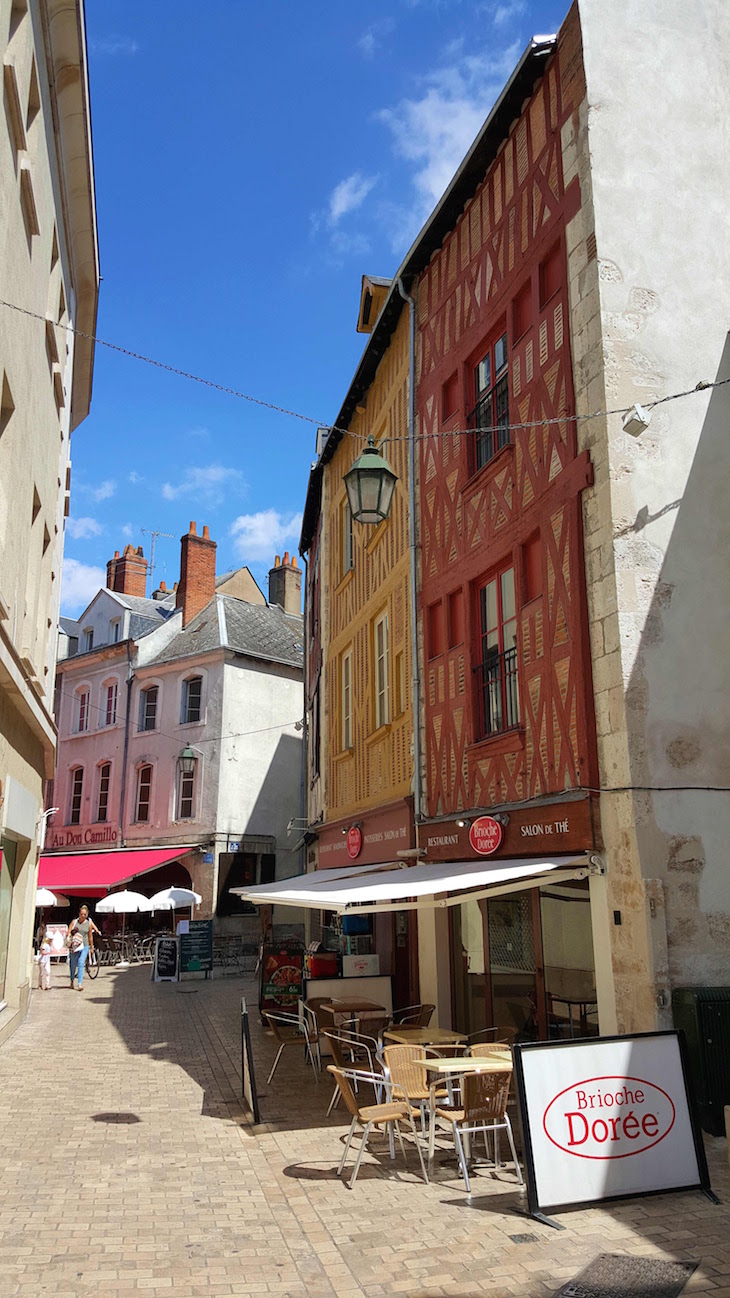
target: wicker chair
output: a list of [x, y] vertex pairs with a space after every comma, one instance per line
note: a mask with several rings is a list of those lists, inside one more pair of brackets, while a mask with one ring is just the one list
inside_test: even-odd
[[348, 1188], [353, 1188], [370, 1132], [373, 1126], [395, 1127], [405, 1161], [407, 1162], [400, 1126], [401, 1122], [407, 1121], [412, 1131], [424, 1181], [429, 1182], [413, 1118], [414, 1111], [406, 1101], [396, 1100], [361, 1107], [350, 1082], [367, 1082], [376, 1086], [381, 1079], [375, 1074], [348, 1069], [344, 1070], [330, 1064], [327, 1069], [334, 1077], [351, 1117], [351, 1122], [338, 1169], [338, 1175], [342, 1174], [353, 1137], [358, 1124], [363, 1127], [362, 1140]]
[[281, 1012], [263, 1012], [262, 1016], [269, 1025], [279, 1046], [271, 1071], [267, 1079], [267, 1084], [271, 1083], [285, 1048], [290, 1045], [304, 1046], [306, 1055], [313, 1069], [315, 1081], [319, 1081], [317, 1065], [317, 1058], [311, 1041], [306, 1017], [301, 1020], [297, 1015]]
[[[430, 1102], [430, 1093], [425, 1070], [418, 1066], [418, 1062], [427, 1059], [426, 1049], [419, 1045], [394, 1044], [383, 1048], [381, 1056], [387, 1080], [392, 1089], [394, 1096], [405, 1099], [420, 1109], [422, 1130], [425, 1134], [425, 1118]], [[436, 1099], [447, 1099], [448, 1092], [444, 1088], [435, 1092]]]
[[[482, 1029], [468, 1036], [469, 1052], [472, 1053], [473, 1044], [502, 1045], [513, 1045], [518, 1032], [514, 1026], [509, 1027], [498, 1027]], [[479, 1040], [485, 1037], [489, 1038], [485, 1043]]]
[[433, 1159], [435, 1135], [435, 1119], [442, 1119], [451, 1124], [454, 1141], [467, 1192], [471, 1194], [471, 1189], [464, 1147], [464, 1139], [483, 1131], [486, 1145], [488, 1131], [494, 1132], [495, 1167], [500, 1166], [498, 1134], [501, 1129], [506, 1129], [518, 1181], [522, 1186], [523, 1178], [516, 1152], [510, 1120], [507, 1114], [507, 1105], [511, 1079], [511, 1071], [500, 1072], [490, 1071], [466, 1074], [461, 1079], [462, 1107], [458, 1109], [442, 1109], [437, 1107], [429, 1136], [429, 1166]]
[[394, 1024], [425, 1028], [429, 1026], [431, 1018], [435, 1010], [435, 1004], [422, 1003], [405, 1007], [395, 1012], [393, 1018]]

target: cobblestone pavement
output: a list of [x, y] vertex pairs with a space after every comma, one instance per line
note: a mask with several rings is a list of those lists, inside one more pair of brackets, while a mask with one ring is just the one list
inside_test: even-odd
[[91, 1291], [109, 1297], [174, 1290], [174, 1297], [271, 1294], [326, 1298], [336, 1295], [417, 1295], [421, 1298], [552, 1294], [600, 1251], [702, 1259], [685, 1294], [730, 1298], [730, 1189], [725, 1140], [708, 1141], [711, 1176], [724, 1206], [714, 1207], [699, 1193], [672, 1194], [562, 1215], [566, 1230], [560, 1233], [525, 1218], [512, 1171], [478, 1173], [469, 1202], [452, 1163], [441, 1163], [437, 1180], [426, 1187], [416, 1176], [415, 1158], [390, 1164], [382, 1141], [373, 1140], [353, 1192], [335, 1177], [346, 1122], [340, 1112], [328, 1121], [329, 1078], [316, 1085], [298, 1050], [287, 1050], [271, 1088], [263, 1084], [275, 1047], [253, 1017], [254, 1049], [266, 1125], [254, 1132], [240, 1105], [239, 1008], [242, 993], [255, 1004], [254, 987], [238, 978], [151, 985], [148, 967], [104, 971], [79, 994], [68, 992], [63, 971], [55, 969], [53, 994], [34, 992], [29, 1017], [0, 1053], [0, 1296], [75, 1298]]

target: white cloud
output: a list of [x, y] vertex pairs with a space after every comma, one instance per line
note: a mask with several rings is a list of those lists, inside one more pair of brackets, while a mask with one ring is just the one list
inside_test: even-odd
[[210, 437], [210, 430], [206, 427], [201, 426], [192, 428], [188, 432], [188, 436], [196, 438], [206, 438]]
[[90, 50], [94, 54], [115, 56], [116, 55], [135, 55], [139, 49], [138, 44], [133, 38], [121, 36], [111, 35], [105, 38], [91, 39], [89, 43]]
[[63, 564], [61, 606], [65, 614], [72, 615], [86, 608], [94, 596], [106, 584], [106, 571], [101, 567], [86, 564], [66, 557]]
[[135, 485], [142, 481], [143, 481], [143, 477], [137, 471], [133, 470], [128, 474], [128, 480], [131, 484]]
[[66, 530], [71, 538], [79, 540], [101, 535], [103, 531], [102, 527], [95, 518], [89, 517], [74, 518], [69, 517], [66, 524]]
[[191, 467], [186, 470], [183, 479], [176, 485], [167, 482], [162, 485], [162, 498], [171, 501], [189, 495], [194, 495], [212, 504], [223, 499], [224, 489], [240, 492], [245, 486], [243, 475], [240, 470], [214, 463], [206, 466]]
[[301, 512], [285, 516], [272, 508], [253, 514], [241, 515], [231, 525], [230, 534], [234, 539], [234, 547], [237, 554], [244, 562], [266, 561], [273, 565], [274, 555], [294, 545], [299, 539], [302, 522]]
[[495, 26], [501, 27], [505, 26], [514, 18], [521, 16], [526, 11], [526, 0], [507, 0], [507, 2], [499, 4], [495, 7], [493, 14], [493, 22]]
[[109, 479], [104, 481], [96, 488], [90, 488], [93, 499], [98, 503], [110, 498], [116, 493], [117, 485], [115, 481]]
[[364, 32], [357, 42], [357, 46], [365, 59], [371, 60], [384, 44], [384, 38], [391, 34], [396, 26], [393, 18], [385, 18], [374, 23]]
[[401, 207], [387, 204], [381, 206], [379, 215], [390, 232], [393, 251], [402, 254], [441, 196], [480, 129], [497, 95], [514, 66], [519, 53], [519, 39], [502, 50], [463, 54], [464, 41], [453, 41], [446, 52], [450, 61], [420, 79], [420, 96], [402, 99], [394, 108], [381, 110], [377, 118], [390, 129], [395, 155], [411, 165], [415, 194], [413, 202]]
[[130, 524], [126, 524], [122, 526], [121, 532], [124, 537], [131, 540], [134, 534], [134, 530]]
[[332, 192], [329, 201], [329, 213], [328, 218], [330, 226], [335, 226], [343, 216], [358, 209], [365, 200], [377, 182], [378, 176], [364, 176], [359, 172], [355, 172], [339, 183]]

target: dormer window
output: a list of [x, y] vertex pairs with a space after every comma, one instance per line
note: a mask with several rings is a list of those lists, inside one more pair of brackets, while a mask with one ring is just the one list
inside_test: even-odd
[[120, 640], [121, 623], [121, 619], [117, 618], [110, 621], [110, 643], [116, 643]]
[[88, 652], [92, 650], [94, 646], [94, 627], [84, 628], [83, 634], [84, 638], [84, 652]]

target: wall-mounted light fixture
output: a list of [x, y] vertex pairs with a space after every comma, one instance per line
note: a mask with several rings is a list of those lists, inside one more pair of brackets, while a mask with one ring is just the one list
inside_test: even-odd
[[356, 522], [377, 525], [388, 517], [397, 476], [379, 451], [371, 434], [368, 438], [366, 449], [355, 461], [344, 478], [352, 516]]
[[632, 436], [637, 437], [648, 428], [651, 418], [651, 412], [644, 409], [640, 404], [635, 404], [632, 408], [625, 413], [623, 420], [623, 430]]
[[178, 766], [182, 775], [190, 776], [194, 774], [197, 761], [197, 756], [191, 747], [188, 744], [181, 752], [178, 758]]
[[466, 818], [462, 818], [457, 820], [457, 826], [460, 828], [466, 828], [471, 826], [472, 821]]

